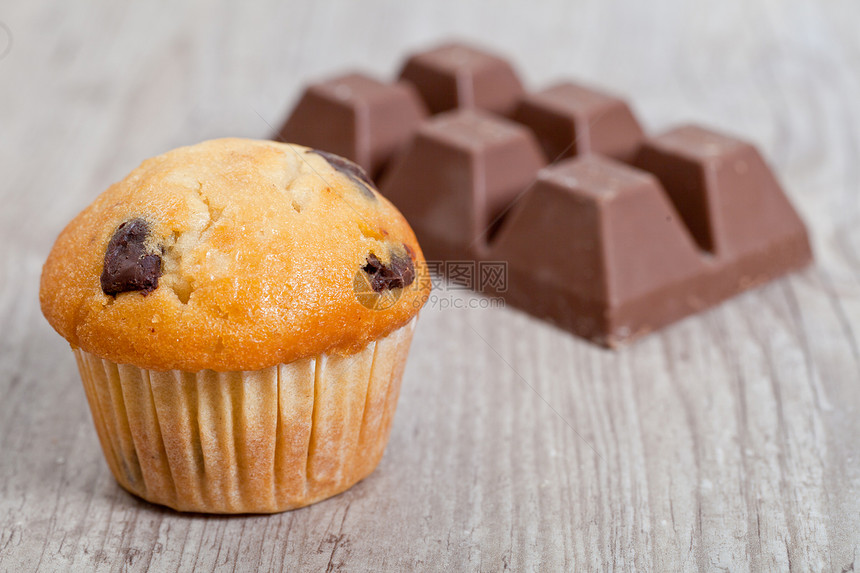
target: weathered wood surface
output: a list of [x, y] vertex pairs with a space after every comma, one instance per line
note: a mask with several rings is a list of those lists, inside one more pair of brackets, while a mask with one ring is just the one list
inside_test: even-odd
[[[860, 31], [860, 6], [856, 2], [734, 1], [720, 3], [605, 1], [506, 3], [504, 10], [457, 2], [280, 2], [210, 3], [1, 2], [0, 7], [0, 468], [0, 571], [227, 570], [697, 570], [852, 571], [860, 566]], [[512, 56], [532, 87], [566, 75], [629, 94], [646, 125], [657, 130], [689, 119], [715, 124], [755, 141], [776, 168], [812, 231], [818, 264], [806, 272], [761, 288], [618, 352], [603, 351], [511, 309], [426, 309], [419, 324], [388, 451], [376, 473], [344, 495], [308, 508], [270, 517], [212, 517], [181, 515], [137, 501], [117, 486], [103, 461], [71, 352], [40, 316], [36, 295], [40, 266], [61, 227], [99, 192], [145, 158], [175, 146], [222, 135], [267, 136], [309, 78], [353, 67], [392, 74], [404, 52], [451, 35], [473, 38]], [[475, 296], [440, 291], [439, 300], [479, 301]]]

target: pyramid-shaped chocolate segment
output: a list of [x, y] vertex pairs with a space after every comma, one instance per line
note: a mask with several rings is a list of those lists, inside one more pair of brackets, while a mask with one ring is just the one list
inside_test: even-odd
[[390, 156], [407, 143], [427, 113], [419, 95], [411, 85], [406, 83], [387, 84], [360, 74], [349, 74], [309, 86], [278, 134], [282, 140], [324, 150], [352, 160], [374, 176], [378, 174]]
[[566, 160], [541, 170], [536, 183], [513, 209], [490, 249], [489, 259], [507, 261], [508, 275], [506, 299], [516, 306], [557, 323], [561, 327], [604, 344], [613, 345], [627, 338], [655, 329], [690, 312], [689, 304], [682, 295], [687, 286], [706, 270], [698, 249], [656, 179], [651, 175], [608, 158], [592, 155]]
[[415, 85], [433, 114], [457, 108], [479, 108], [503, 115], [511, 113], [523, 92], [523, 86], [510, 64], [499, 57], [463, 44], [450, 44], [410, 56], [399, 77]]
[[403, 155], [393, 163], [380, 185], [383, 194], [397, 206], [413, 226], [428, 258], [470, 258], [484, 246], [490, 227], [514, 199], [533, 182], [537, 172], [545, 163], [534, 136], [523, 126], [478, 110], [462, 110], [439, 115], [425, 123]]
[[534, 131], [549, 161], [590, 153], [598, 153], [625, 161], [632, 159], [643, 138], [643, 131], [627, 104], [619, 98], [572, 83], [562, 83], [545, 90], [524, 96], [513, 113], [513, 119], [526, 125]]
[[645, 142], [635, 160], [635, 165], [651, 172], [659, 178], [699, 244], [719, 258], [733, 259], [748, 253], [766, 250], [779, 241], [802, 238], [808, 259], [809, 252], [805, 228], [771, 171], [753, 145], [697, 126], [683, 126]]

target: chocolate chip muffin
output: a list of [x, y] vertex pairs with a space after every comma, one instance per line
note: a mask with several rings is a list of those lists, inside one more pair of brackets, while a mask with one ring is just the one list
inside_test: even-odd
[[101, 195], [61, 232], [43, 269], [40, 296], [43, 313], [75, 353], [99, 438], [113, 474], [125, 489], [145, 499], [183, 511], [227, 513], [275, 512], [302, 506], [342, 492], [374, 470], [386, 445], [414, 325], [430, 287], [421, 250], [409, 225], [357, 166], [337, 156], [295, 145], [238, 139], [221, 139], [181, 148], [148, 160]]

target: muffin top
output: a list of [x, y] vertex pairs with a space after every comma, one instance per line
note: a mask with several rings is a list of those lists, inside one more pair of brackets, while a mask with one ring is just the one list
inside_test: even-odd
[[241, 139], [220, 139], [180, 148], [148, 160], [102, 194], [61, 232], [42, 271], [40, 294], [42, 310], [51, 325], [74, 346], [111, 361], [156, 370], [255, 370], [327, 352], [349, 354], [403, 325], [419, 312], [430, 291], [426, 263], [411, 228], [394, 206], [379, 194], [361, 169], [343, 158], [297, 145]]

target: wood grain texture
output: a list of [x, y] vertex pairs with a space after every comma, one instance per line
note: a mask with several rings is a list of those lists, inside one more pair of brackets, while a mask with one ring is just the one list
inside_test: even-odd
[[[0, 512], [0, 571], [462, 570], [851, 571], [860, 568], [860, 88], [860, 6], [856, 2], [728, 1], [714, 5], [664, 0], [504, 2], [504, 10], [481, 3], [372, 1], [204, 3], [0, 2]], [[394, 72], [405, 52], [453, 35], [474, 39], [511, 56], [533, 88], [562, 77], [579, 78], [630, 96], [643, 122], [652, 130], [691, 120], [712, 124], [754, 141], [775, 167], [812, 233], [818, 263], [812, 269], [756, 290], [615, 353], [600, 349], [513, 310], [479, 308], [479, 296], [440, 290], [418, 325], [389, 446], [379, 469], [366, 480], [333, 500], [271, 517], [211, 517], [179, 514], [139, 501], [118, 488], [102, 457], [71, 352], [40, 316], [37, 298], [39, 268], [60, 228], [111, 182], [122, 177], [142, 159], [181, 144], [227, 135], [265, 137], [273, 131], [307, 80], [356, 66], [384, 76]], [[455, 299], [462, 308], [440, 308]]]

